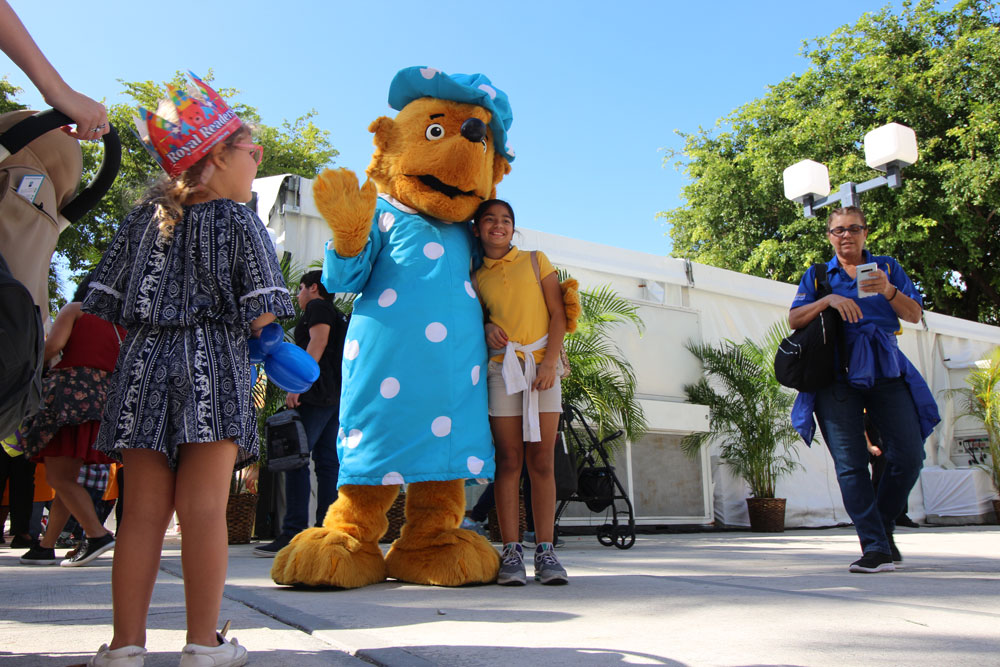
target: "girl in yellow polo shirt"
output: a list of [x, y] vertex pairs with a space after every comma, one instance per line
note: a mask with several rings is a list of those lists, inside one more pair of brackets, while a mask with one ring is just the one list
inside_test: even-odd
[[566, 325], [562, 295], [555, 270], [544, 254], [521, 251], [511, 244], [514, 228], [514, 212], [509, 204], [500, 200], [489, 200], [480, 205], [474, 217], [473, 233], [481, 240], [485, 260], [474, 276], [487, 316], [485, 332], [491, 355], [487, 375], [490, 421], [496, 452], [495, 490], [498, 519], [504, 545], [498, 585], [525, 585], [526, 579], [522, 546], [518, 541], [518, 489], [522, 466], [526, 462], [532, 489], [532, 506], [536, 530], [535, 579], [544, 584], [566, 584], [568, 579], [552, 548], [555, 509], [554, 448], [559, 416], [562, 411], [559, 356]]

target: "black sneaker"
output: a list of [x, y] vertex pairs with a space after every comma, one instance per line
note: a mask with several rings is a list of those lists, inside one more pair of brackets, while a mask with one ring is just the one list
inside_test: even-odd
[[890, 548], [890, 555], [893, 562], [896, 567], [901, 567], [903, 558], [894, 541], [893, 534], [888, 534], [888, 540]]
[[36, 542], [20, 559], [20, 564], [31, 565], [55, 565], [59, 563], [59, 559], [55, 556], [54, 548], [46, 548], [42, 547]]
[[99, 538], [85, 538], [84, 545], [76, 550], [71, 557], [64, 560], [59, 564], [63, 567], [76, 567], [86, 565], [108, 550], [114, 548], [115, 542], [114, 535], [110, 532]]
[[263, 544], [256, 547], [252, 550], [253, 555], [262, 558], [272, 558], [291, 541], [288, 538], [280, 537], [267, 544]]
[[891, 555], [879, 552], [872, 551], [864, 554], [862, 558], [851, 564], [849, 571], [853, 573], [870, 573], [889, 572], [895, 569]]
[[905, 513], [902, 513], [895, 521], [896, 526], [899, 526], [911, 528], [919, 528], [921, 525], [914, 521]]

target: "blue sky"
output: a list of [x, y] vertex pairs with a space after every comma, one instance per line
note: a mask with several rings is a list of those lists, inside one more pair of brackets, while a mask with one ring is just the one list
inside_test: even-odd
[[[823, 3], [782, 0], [754, 2], [559, 2], [511, 0], [505, 3], [435, 2], [217, 2], [181, 0], [167, 3], [105, 2], [91, 8], [60, 0], [10, 0], [12, 5], [55, 67], [77, 90], [112, 103], [123, 101], [118, 80], [166, 80], [177, 70], [214, 71], [217, 85], [241, 89], [240, 100], [259, 108], [264, 122], [274, 125], [315, 108], [317, 125], [330, 131], [332, 144], [341, 152], [335, 164], [363, 172], [373, 150], [367, 125], [379, 115], [393, 115], [386, 102], [388, 84], [398, 69], [423, 64], [449, 72], [482, 72], [509, 95], [515, 117], [508, 139], [517, 154], [512, 173], [498, 186], [498, 195], [512, 201], [519, 224], [553, 233], [660, 255], [670, 253], [670, 240], [655, 213], [682, 205], [683, 173], [663, 164], [663, 149], [682, 147], [675, 130], [690, 132], [709, 126], [736, 108], [766, 93], [767, 86], [807, 67], [799, 52], [803, 41], [828, 33], [884, 6], [883, 2], [851, 0]], [[26, 90], [20, 99], [33, 107], [42, 103], [27, 78], [0, 54], [0, 73]]]

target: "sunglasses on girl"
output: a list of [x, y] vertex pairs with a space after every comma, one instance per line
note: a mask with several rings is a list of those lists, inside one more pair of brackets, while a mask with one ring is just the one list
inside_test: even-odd
[[255, 161], [257, 166], [261, 165], [263, 154], [263, 147], [259, 145], [247, 142], [233, 143], [234, 148], [244, 149], [249, 150], [251, 155]]

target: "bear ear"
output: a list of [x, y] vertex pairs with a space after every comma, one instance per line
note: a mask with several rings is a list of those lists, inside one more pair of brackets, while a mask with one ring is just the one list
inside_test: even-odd
[[391, 146], [395, 132], [395, 124], [394, 120], [386, 116], [382, 116], [373, 121], [369, 126], [368, 130], [374, 134], [373, 141], [377, 149], [385, 152]]
[[510, 162], [501, 154], [498, 152], [494, 152], [493, 179], [493, 185], [495, 186], [501, 182], [505, 175], [509, 174], [511, 170]]

